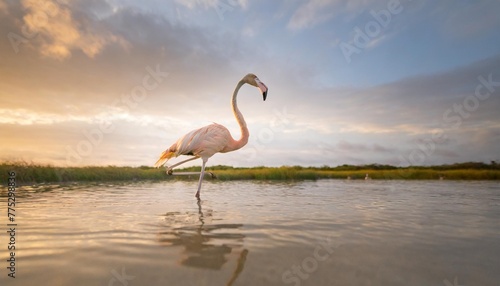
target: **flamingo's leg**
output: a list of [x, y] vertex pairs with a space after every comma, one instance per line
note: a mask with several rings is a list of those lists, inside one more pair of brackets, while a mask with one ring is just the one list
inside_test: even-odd
[[200, 198], [200, 192], [203, 179], [205, 170], [205, 166], [208, 159], [204, 158], [202, 160], [202, 167], [199, 180], [198, 188], [197, 192], [195, 196], [199, 201]]
[[190, 158], [188, 159], [175, 164], [171, 166], [167, 167], [166, 172], [168, 175], [172, 175], [172, 169], [180, 165], [189, 161], [190, 161], [200, 158], [199, 156], [194, 156], [196, 157]]

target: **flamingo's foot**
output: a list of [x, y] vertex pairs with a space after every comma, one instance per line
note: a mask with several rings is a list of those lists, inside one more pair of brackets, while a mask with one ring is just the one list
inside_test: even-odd
[[166, 172], [167, 175], [172, 175], [173, 174], [173, 170], [172, 169], [167, 167]]

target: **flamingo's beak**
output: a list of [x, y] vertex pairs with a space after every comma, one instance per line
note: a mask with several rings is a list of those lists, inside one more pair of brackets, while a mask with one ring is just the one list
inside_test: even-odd
[[261, 92], [263, 96], [263, 100], [265, 101], [267, 97], [267, 94], [268, 90], [267, 86], [263, 83], [257, 78], [255, 80], [257, 84], [257, 86]]

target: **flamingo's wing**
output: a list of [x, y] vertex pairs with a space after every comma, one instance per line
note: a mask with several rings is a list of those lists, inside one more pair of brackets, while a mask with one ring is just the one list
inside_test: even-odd
[[179, 156], [180, 155], [188, 155], [209, 158], [214, 154], [221, 151], [225, 148], [232, 138], [226, 127], [215, 123], [192, 131], [180, 138], [169, 148], [163, 152], [158, 160], [155, 164], [155, 167], [159, 167], [166, 163], [170, 158]]
[[209, 157], [225, 148], [231, 139], [229, 131], [222, 125], [214, 123], [210, 125], [191, 131], [176, 142], [176, 155], [190, 155], [204, 157]]

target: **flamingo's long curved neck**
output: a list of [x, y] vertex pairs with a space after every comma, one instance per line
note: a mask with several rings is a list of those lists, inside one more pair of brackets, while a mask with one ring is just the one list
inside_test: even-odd
[[240, 127], [241, 135], [240, 140], [234, 140], [230, 142], [229, 147], [227, 151], [232, 151], [237, 150], [241, 148], [247, 144], [249, 136], [249, 132], [245, 121], [242, 114], [239, 110], [237, 104], [237, 97], [239, 90], [245, 83], [242, 79], [237, 85], [233, 93], [232, 98], [231, 104], [233, 111], [233, 113]]

